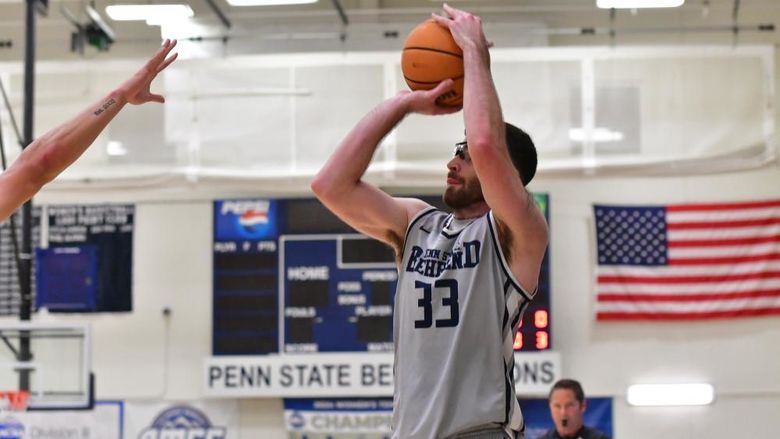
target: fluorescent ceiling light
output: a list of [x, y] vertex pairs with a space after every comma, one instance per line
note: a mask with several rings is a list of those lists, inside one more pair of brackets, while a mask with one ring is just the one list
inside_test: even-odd
[[[624, 140], [624, 134], [619, 131], [614, 131], [607, 128], [597, 127], [592, 130], [592, 140], [595, 142], [616, 142]], [[576, 142], [582, 142], [586, 140], [585, 130], [581, 128], [571, 128], [569, 131], [569, 139]]]
[[287, 5], [308, 4], [315, 3], [319, 0], [227, 0], [228, 4], [232, 6], [266, 6], [283, 5]]
[[714, 390], [712, 385], [704, 383], [698, 384], [639, 384], [629, 386], [627, 394], [628, 404], [636, 406], [679, 406], [706, 405], [712, 403], [714, 396]]
[[127, 155], [128, 151], [121, 142], [112, 140], [106, 144], [106, 153], [110, 156], [123, 156]]
[[145, 21], [149, 24], [159, 24], [166, 21], [179, 20], [193, 17], [194, 13], [189, 5], [177, 4], [137, 5], [131, 5], [111, 5], [106, 7], [106, 13], [112, 20], [119, 21]]
[[682, 6], [685, 0], [597, 0], [597, 6], [604, 9], [621, 8], [635, 9], [636, 8], [664, 8], [677, 7]]

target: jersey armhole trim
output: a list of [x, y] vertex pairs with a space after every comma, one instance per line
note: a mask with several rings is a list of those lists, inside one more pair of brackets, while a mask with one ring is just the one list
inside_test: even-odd
[[417, 213], [412, 219], [407, 227], [402, 247], [401, 246], [400, 260], [403, 261], [403, 256], [405, 253], [405, 249], [409, 233], [413, 226], [420, 220], [424, 217], [430, 214], [438, 211], [438, 209], [434, 207], [429, 207], [431, 208], [424, 209]]
[[503, 250], [499, 241], [498, 236], [496, 231], [497, 229], [492, 209], [487, 215], [490, 234], [493, 241], [496, 252], [499, 259], [501, 267], [505, 274], [511, 282], [513, 287], [525, 297], [529, 301], [533, 300], [534, 294], [529, 294], [521, 285], [510, 270], [509, 265], [503, 253]]

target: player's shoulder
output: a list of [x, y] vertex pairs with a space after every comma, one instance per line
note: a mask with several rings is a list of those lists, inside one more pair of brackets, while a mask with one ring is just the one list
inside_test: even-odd
[[408, 223], [410, 223], [416, 218], [427, 211], [434, 210], [436, 209], [428, 203], [418, 198], [406, 197], [394, 197], [395, 201], [404, 209], [407, 215]]
[[555, 439], [556, 437], [555, 430], [554, 428], [550, 430], [549, 430], [543, 435], [538, 438], [539, 439]]

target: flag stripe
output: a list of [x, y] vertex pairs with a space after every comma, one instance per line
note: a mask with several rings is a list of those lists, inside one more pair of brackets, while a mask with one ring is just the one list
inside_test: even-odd
[[776, 261], [780, 260], [780, 253], [770, 253], [766, 254], [745, 256], [720, 257], [704, 258], [689, 258], [669, 259], [669, 264], [674, 266], [687, 265], [709, 265], [732, 264], [736, 264], [748, 262], [755, 262]]
[[763, 209], [753, 209], [739, 210], [717, 211], [691, 212], [673, 212], [667, 211], [666, 216], [667, 222], [672, 223], [710, 221], [738, 220], [745, 219], [758, 219], [775, 218], [780, 217], [780, 208], [765, 208]]
[[702, 248], [698, 247], [688, 248], [677, 248], [668, 250], [668, 257], [671, 259], [704, 256], [742, 256], [769, 253], [780, 253], [780, 242], [762, 243], [757, 245], [735, 246], [725, 246], [713, 248], [709, 247]]
[[761, 236], [761, 237], [734, 239], [714, 239], [678, 240], [668, 243], [668, 248], [706, 247], [735, 246], [757, 244], [775, 242], [780, 242], [780, 236]]
[[733, 203], [722, 203], [702, 204], [680, 205], [671, 205], [666, 207], [666, 210], [670, 212], [695, 212], [725, 210], [736, 210], [760, 208], [775, 207], [780, 207], [780, 200], [767, 200], [765, 201]]
[[771, 226], [729, 229], [688, 230], [669, 230], [667, 234], [667, 239], [671, 242], [677, 240], [687, 240], [702, 239], [713, 240], [764, 237], [775, 237], [780, 236], [780, 225], [773, 225]]
[[701, 320], [721, 318], [748, 317], [776, 315], [780, 315], [780, 307], [775, 308], [769, 308], [742, 310], [676, 313], [672, 312], [597, 312], [597, 319], [601, 321], [642, 320], [654, 321], [673, 320]]
[[735, 300], [714, 300], [691, 302], [681, 302], [677, 303], [669, 302], [626, 301], [620, 302], [605, 302], [598, 305], [597, 310], [601, 312], [623, 312], [633, 310], [640, 312], [652, 311], [663, 312], [693, 312], [695, 311], [704, 312], [716, 310], [745, 309], [751, 309], [775, 307], [780, 307], [780, 297], [762, 297], [758, 298], [750, 298]]
[[760, 280], [721, 282], [706, 284], [693, 283], [689, 284], [598, 284], [598, 292], [605, 294], [609, 293], [622, 294], [646, 294], [665, 295], [688, 294], [721, 294], [762, 290], [768, 290], [780, 288], [780, 279], [760, 279]]
[[692, 301], [697, 302], [705, 300], [723, 300], [753, 298], [768, 297], [780, 297], [780, 289], [772, 289], [774, 290], [756, 291], [741, 293], [713, 294], [685, 294], [667, 295], [645, 294], [598, 294], [598, 300], [602, 302], [642, 301], [647, 302], [681, 302]]
[[688, 283], [708, 283], [758, 279], [780, 279], [780, 271], [766, 271], [766, 272], [703, 276], [668, 276], [664, 277], [658, 276], [598, 276], [598, 283], [644, 284], [665, 284]]
[[687, 222], [673, 223], [670, 221], [666, 228], [669, 230], [682, 230], [701, 229], [724, 228], [736, 228], [762, 226], [780, 224], [780, 218], [765, 218], [763, 219], [750, 219], [723, 221], [712, 221], [706, 222], [702, 221], [698, 222]]
[[598, 267], [598, 274], [606, 276], [669, 276], [692, 275], [721, 275], [747, 273], [752, 273], [766, 271], [780, 271], [780, 261], [773, 261], [771, 262], [760, 262], [736, 264], [732, 266], [717, 265], [709, 266], [664, 266], [660, 267], [652, 266], [602, 266]]

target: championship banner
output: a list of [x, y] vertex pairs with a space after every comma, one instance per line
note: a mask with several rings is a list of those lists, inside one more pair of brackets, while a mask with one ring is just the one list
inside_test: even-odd
[[122, 401], [97, 401], [93, 410], [89, 411], [40, 411], [8, 412], [0, 415], [0, 439], [58, 439], [62, 438], [87, 439], [121, 438], [124, 407]]
[[[377, 353], [319, 354], [310, 354], [267, 356], [223, 356], [207, 358], [204, 363], [204, 393], [206, 397], [221, 398], [264, 397], [323, 397], [346, 396], [391, 396], [393, 392], [393, 355]], [[515, 353], [515, 363], [514, 374], [517, 393], [524, 396], [541, 395], [546, 396], [553, 383], [561, 377], [560, 353], [547, 351], [534, 353]]]
[[[164, 404], [156, 403], [139, 403], [127, 402], [125, 420], [124, 439], [237, 439], [239, 435], [239, 409], [237, 401], [213, 401], [209, 402], [193, 402]], [[106, 438], [119, 436], [106, 436]]]
[[383, 439], [389, 438], [391, 434], [392, 406], [392, 398], [372, 399], [284, 399], [284, 405], [285, 423], [287, 427], [289, 439], [324, 439], [328, 438]]

